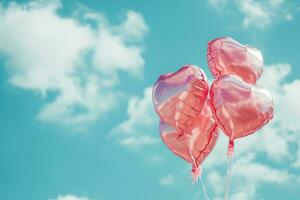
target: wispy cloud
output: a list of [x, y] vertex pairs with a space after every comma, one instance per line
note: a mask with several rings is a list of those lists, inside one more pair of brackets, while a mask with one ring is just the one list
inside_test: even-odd
[[243, 24], [246, 28], [247, 27], [252, 24], [260, 27], [263, 27], [269, 24], [270, 24], [271, 20], [272, 9], [266, 8], [263, 5], [263, 4], [258, 1], [257, 2], [252, 0], [247, 0], [243, 1], [238, 1], [238, 3], [240, 10], [245, 16], [243, 20]]
[[240, 14], [244, 15], [242, 22], [243, 27], [247, 28], [248, 27], [253, 26], [261, 28], [265, 28], [278, 19], [293, 20], [293, 15], [292, 6], [288, 6], [291, 2], [284, 0], [262, 0], [264, 1], [256, 0], [237, 0], [233, 1], [223, 0], [207, 0], [218, 12], [223, 13], [230, 14], [225, 12], [229, 7], [236, 7]]
[[68, 195], [59, 195], [54, 199], [48, 199], [51, 200], [90, 200], [89, 198], [85, 197], [81, 197], [70, 194], [66, 194]]
[[[254, 154], [250, 153], [245, 156], [240, 158], [234, 162], [233, 169], [233, 177], [231, 185], [234, 189], [231, 195], [231, 199], [235, 200], [246, 199], [256, 199], [257, 192], [257, 188], [263, 184], [285, 184], [290, 181], [295, 180], [296, 177], [292, 176], [285, 170], [275, 169], [267, 165], [262, 164], [255, 160]], [[213, 188], [215, 192], [216, 198], [220, 198], [223, 194], [224, 190], [224, 184], [225, 176], [220, 174], [220, 171], [211, 171], [208, 176], [208, 181]]]
[[144, 60], [142, 56], [144, 35], [149, 30], [141, 14], [131, 10], [127, 12], [123, 21], [117, 25], [112, 24], [102, 15], [91, 11], [87, 9], [75, 16], [70, 17], [66, 16], [62, 17], [58, 12], [62, 5], [59, 1], [47, 2], [40, 1], [22, 4], [11, 3], [6, 7], [0, 6], [0, 53], [6, 57], [6, 65], [10, 73], [9, 82], [16, 87], [36, 92], [44, 97], [46, 103], [42, 108], [38, 116], [41, 121], [76, 126], [95, 121], [104, 113], [114, 108], [118, 102], [118, 98], [122, 93], [114, 88], [119, 82], [118, 72], [122, 71], [133, 76], [141, 76], [144, 64]]
[[154, 144], [158, 142], [157, 138], [152, 137], [148, 135], [144, 135], [140, 136], [138, 135], [134, 135], [136, 136], [129, 136], [124, 138], [120, 141], [121, 145], [122, 145], [129, 148], [137, 148], [144, 145], [150, 145]]
[[111, 135], [118, 138], [120, 140], [120, 144], [129, 148], [136, 148], [140, 147], [144, 145], [148, 145], [157, 144], [159, 137], [153, 137], [153, 135], [158, 135], [157, 133], [153, 133], [153, 127], [158, 127], [158, 121], [152, 105], [152, 87], [145, 88], [145, 89], [142, 97], [135, 96], [131, 97], [128, 104], [127, 113], [128, 118], [111, 131]]
[[160, 180], [160, 184], [163, 186], [169, 186], [175, 184], [175, 179], [173, 174], [168, 174], [168, 175], [161, 178]]

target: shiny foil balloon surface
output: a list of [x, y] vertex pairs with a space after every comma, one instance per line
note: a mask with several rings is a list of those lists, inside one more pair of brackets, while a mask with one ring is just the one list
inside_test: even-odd
[[263, 58], [261, 52], [257, 49], [248, 45], [243, 45], [233, 39], [229, 37], [221, 37], [223, 38], [218, 38], [208, 43], [207, 58], [208, 64], [211, 71], [214, 77], [217, 78], [223, 75], [236, 75], [241, 77], [245, 82], [254, 84], [260, 77], [263, 71]]
[[162, 122], [164, 122], [175, 128], [176, 128], [182, 135], [186, 127], [190, 125], [193, 119], [197, 117], [200, 113], [203, 107], [205, 102], [208, 95], [208, 87], [207, 79], [205, 74], [198, 66], [191, 65], [184, 66], [176, 72], [160, 76], [153, 88], [153, 103], [156, 111], [160, 117]]
[[162, 140], [173, 153], [179, 156], [189, 162], [193, 165], [193, 169], [197, 169], [199, 165], [206, 157], [212, 150], [216, 142], [218, 137], [218, 133], [217, 126], [213, 117], [210, 106], [208, 102], [204, 107], [202, 113], [193, 120], [191, 124], [185, 132], [186, 134], [182, 135], [174, 128], [165, 122], [161, 122], [160, 127], [160, 131]]
[[273, 101], [271, 96], [269, 92], [263, 88], [259, 86], [248, 84], [238, 77], [234, 76], [225, 75], [220, 77], [216, 80], [213, 83], [210, 91], [211, 105], [215, 118], [219, 126], [230, 139], [232, 140], [246, 136], [253, 133], [259, 129], [267, 123], [273, 116]]

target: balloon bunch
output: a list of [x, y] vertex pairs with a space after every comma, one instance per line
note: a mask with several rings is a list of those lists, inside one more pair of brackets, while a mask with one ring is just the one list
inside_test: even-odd
[[233, 155], [235, 139], [247, 136], [255, 132], [265, 125], [273, 116], [273, 101], [269, 92], [260, 86], [256, 85], [256, 82], [260, 77], [263, 71], [263, 60], [262, 55], [259, 50], [248, 45], [243, 45], [229, 37], [222, 37], [214, 40], [208, 43], [207, 58], [209, 68], [215, 79], [210, 88], [204, 71], [200, 68], [194, 65], [188, 65], [184, 66], [177, 71], [173, 73], [166, 74], [159, 77], [153, 88], [153, 101], [154, 107], [160, 118], [160, 131], [162, 140], [172, 152], [192, 164], [192, 175], [195, 182], [201, 171], [200, 165], [212, 150], [216, 144], [219, 134], [217, 129], [221, 129], [229, 138], [228, 153], [229, 159]]

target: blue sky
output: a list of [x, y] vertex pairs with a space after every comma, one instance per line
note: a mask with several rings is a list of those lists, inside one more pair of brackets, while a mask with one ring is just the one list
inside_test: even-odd
[[[0, 10], [0, 199], [13, 200], [111, 200], [130, 199], [134, 200], [193, 199], [204, 199], [200, 185], [191, 187], [190, 166], [184, 161], [170, 153], [160, 140], [158, 129], [158, 119], [153, 110], [151, 100], [151, 88], [160, 74], [174, 71], [184, 64], [195, 64], [203, 68], [211, 81], [211, 77], [206, 62], [206, 49], [208, 41], [221, 36], [230, 36], [241, 42], [255, 46], [262, 51], [266, 67], [259, 83], [271, 91], [275, 104], [275, 118], [257, 134], [237, 141], [233, 171], [231, 200], [251, 199], [296, 200], [300, 198], [300, 126], [298, 120], [300, 116], [300, 72], [299, 67], [300, 1], [274, 0], [238, 0], [146, 1], [79, 1], [2, 1]], [[223, 194], [227, 141], [222, 135], [214, 151], [204, 162], [203, 179], [212, 200], [222, 199]]]

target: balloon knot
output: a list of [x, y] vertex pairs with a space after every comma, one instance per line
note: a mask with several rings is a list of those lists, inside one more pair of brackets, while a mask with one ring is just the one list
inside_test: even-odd
[[191, 174], [193, 182], [193, 184], [197, 183], [199, 179], [200, 174], [201, 176], [202, 170], [201, 166], [195, 167], [194, 165], [191, 171]]
[[234, 152], [234, 140], [230, 140], [228, 144], [228, 153], [227, 151], [228, 157], [232, 157]]

